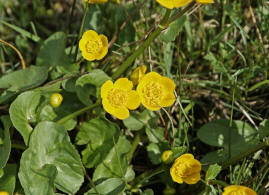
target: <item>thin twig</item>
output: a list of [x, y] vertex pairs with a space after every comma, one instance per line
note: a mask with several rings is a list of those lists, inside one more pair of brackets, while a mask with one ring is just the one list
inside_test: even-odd
[[22, 69], [26, 69], [26, 65], [23, 57], [19, 50], [15, 47], [9, 43], [1, 39], [0, 38], [0, 42], [3, 43], [3, 44], [8, 46], [14, 50], [15, 50], [15, 51], [18, 55], [21, 61], [22, 67]]

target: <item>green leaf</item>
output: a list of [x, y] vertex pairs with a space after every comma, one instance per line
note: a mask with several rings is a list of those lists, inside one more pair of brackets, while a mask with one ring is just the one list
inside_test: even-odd
[[155, 128], [157, 123], [158, 118], [155, 112], [149, 111], [150, 110], [145, 110], [141, 113], [137, 113], [131, 112], [129, 117], [128, 118], [123, 120], [124, 125], [129, 129], [135, 131], [140, 130], [144, 127], [147, 126], [153, 128]]
[[71, 143], [68, 135], [63, 126], [52, 122], [41, 122], [35, 127], [30, 140], [29, 148], [22, 155], [19, 173], [19, 179], [27, 195], [36, 194], [42, 195], [53, 194], [54, 186], [65, 193], [75, 194], [79, 189], [84, 180], [82, 164], [81, 163], [79, 154]]
[[[125, 186], [126, 185], [124, 180], [117, 178], [111, 178], [106, 180], [100, 184], [96, 186], [97, 191], [102, 195], [118, 195], [124, 190]], [[97, 195], [97, 194], [94, 189], [91, 189], [91, 190], [83, 194], [86, 195]]]
[[100, 89], [101, 87], [104, 82], [111, 79], [108, 75], [101, 70], [97, 69], [96, 69], [92, 71], [85, 75], [84, 75], [77, 79], [76, 84], [76, 92], [79, 99], [83, 104], [87, 105], [91, 105], [92, 103], [90, 99], [91, 94], [92, 96], [99, 97], [100, 93]]
[[269, 136], [269, 120], [267, 119], [265, 120], [260, 123], [259, 130], [259, 139], [263, 139], [265, 137]]
[[5, 191], [9, 193], [9, 194], [13, 194], [14, 192], [16, 181], [17, 169], [17, 165], [13, 164], [7, 164], [5, 168], [4, 169], [4, 174], [0, 179], [0, 191]]
[[94, 119], [93, 119], [88, 122], [84, 122], [81, 126], [76, 138], [76, 142], [79, 146], [80, 145], [88, 144], [86, 149], [82, 151], [83, 161], [83, 162], [87, 168], [95, 167], [96, 166], [104, 160], [109, 153], [111, 149], [114, 145], [114, 140], [118, 140], [119, 134], [120, 131], [118, 126], [102, 117]]
[[168, 42], [175, 41], [176, 36], [178, 35], [182, 28], [187, 18], [187, 17], [188, 16], [184, 15], [182, 16], [170, 24], [168, 29], [167, 29], [160, 35], [161, 39], [165, 42]]
[[[9, 118], [9, 116], [1, 116], [0, 118], [3, 124], [4, 128], [4, 133], [0, 127], [0, 136], [2, 137], [2, 141], [3, 141], [2, 145], [0, 145], [0, 169], [4, 168], [9, 158], [10, 153], [11, 149], [11, 145], [9, 129], [11, 126], [11, 122]], [[3, 132], [3, 138], [1, 135]]]
[[147, 190], [143, 191], [142, 195], [154, 195], [154, 191], [151, 189], [145, 189]]
[[155, 143], [164, 142], [166, 141], [164, 135], [164, 130], [165, 132], [164, 128], [160, 127], [158, 127], [155, 129], [146, 128], [146, 133], [150, 141], [151, 142]]
[[50, 69], [56, 68], [57, 72], [64, 74], [65, 73], [77, 73], [80, 67], [76, 64], [72, 64], [70, 59], [65, 52], [65, 46], [66, 36], [64, 32], [57, 32], [53, 34], [49, 37], [49, 38], [45, 40], [41, 47], [36, 60], [36, 64], [41, 66], [45, 66]]
[[131, 146], [129, 142], [125, 137], [121, 136], [118, 140], [117, 142], [113, 138], [114, 144], [115, 142], [114, 146], [106, 157], [103, 162], [98, 165], [95, 170], [93, 176], [93, 180], [97, 182], [99, 182], [111, 177], [124, 178], [127, 171], [128, 166], [127, 155], [131, 148]]
[[181, 146], [183, 147], [173, 147], [172, 150], [173, 154], [173, 158], [175, 159], [187, 152], [188, 148], [185, 146]]
[[0, 104], [5, 102], [9, 100], [12, 97], [21, 91], [26, 89], [35, 87], [41, 85], [47, 79], [48, 75], [48, 71], [47, 69], [43, 67], [39, 67], [31, 66], [24, 70], [20, 70], [12, 72], [0, 78]]
[[215, 165], [210, 165], [207, 171], [206, 176], [206, 182], [207, 180], [211, 180], [215, 179], [220, 172], [222, 168], [217, 164], [213, 164]]
[[230, 140], [231, 145], [238, 145], [243, 144], [245, 145], [251, 143], [256, 143], [257, 139], [257, 133], [248, 123], [240, 121], [233, 121], [232, 127], [229, 126], [229, 120], [219, 119], [221, 120], [216, 120], [208, 123], [202, 126], [199, 130], [197, 135], [200, 140], [205, 143], [212, 146], [225, 147], [227, 148], [229, 144], [229, 130], [230, 128], [231, 136], [230, 134], [231, 142]]
[[17, 97], [15, 101], [12, 102], [9, 112], [10, 112], [10, 117], [12, 122], [14, 126], [20, 133], [23, 137], [25, 144], [28, 145], [29, 137], [33, 129], [30, 123], [36, 122], [36, 111], [37, 107], [39, 104], [41, 96], [39, 92], [36, 92], [31, 91], [23, 93]]

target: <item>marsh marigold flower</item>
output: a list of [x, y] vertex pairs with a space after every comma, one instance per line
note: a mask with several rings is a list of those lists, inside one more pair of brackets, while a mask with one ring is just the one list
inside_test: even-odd
[[[193, 1], [191, 0], [156, 0], [158, 3], [167, 8], [170, 9], [182, 7], [190, 3], [191, 2]], [[212, 3], [214, 3], [214, 0], [196, 0], [196, 2], [203, 4]]]
[[97, 4], [101, 3], [105, 3], [109, 0], [83, 0], [86, 2], [90, 4], [94, 4], [97, 3]]
[[108, 40], [106, 36], [101, 34], [102, 35], [98, 35], [95, 31], [91, 30], [87, 30], [83, 35], [80, 41], [79, 42], [79, 47], [82, 53], [82, 56], [86, 59], [90, 61], [97, 60], [95, 59], [99, 60], [101, 59], [107, 54], [108, 50]]
[[162, 162], [166, 164], [170, 164], [173, 160], [173, 152], [171, 150], [167, 150], [163, 152], [161, 156], [161, 158]]
[[143, 65], [138, 67], [132, 72], [132, 73], [130, 77], [130, 80], [134, 83], [132, 84], [136, 85], [141, 81], [144, 76], [146, 72], [147, 68], [145, 65]]
[[255, 192], [250, 188], [244, 186], [236, 185], [232, 185], [228, 186], [224, 188], [224, 193], [223, 191], [222, 195], [257, 195], [257, 193]]
[[168, 77], [164, 77], [155, 72], [151, 72], [147, 74], [146, 74], [139, 83], [137, 87], [137, 91], [140, 97], [141, 101], [141, 103], [148, 109], [154, 111], [158, 110], [162, 107], [168, 107], [172, 105], [174, 103], [175, 99], [174, 91], [176, 86], [174, 82], [170, 79]]
[[200, 179], [201, 163], [197, 160], [193, 158], [195, 157], [191, 154], [183, 154], [175, 160], [171, 168], [170, 169], [170, 174], [174, 182], [181, 183], [185, 182], [185, 183], [189, 184], [193, 184], [197, 183]]
[[140, 104], [140, 99], [138, 93], [134, 90], [132, 90], [133, 86], [133, 83], [126, 78], [119, 78], [113, 85], [113, 82], [109, 80], [104, 83], [101, 88], [101, 93], [102, 103], [105, 110], [107, 112], [116, 117], [122, 120], [128, 118], [129, 116], [129, 110], [127, 109], [133, 110], [137, 108]]

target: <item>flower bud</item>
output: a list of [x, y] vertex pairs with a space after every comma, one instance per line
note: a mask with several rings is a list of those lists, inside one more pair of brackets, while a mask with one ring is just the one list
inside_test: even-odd
[[173, 160], [173, 152], [171, 150], [167, 150], [163, 152], [161, 158], [163, 163], [168, 164], [170, 164]]
[[57, 93], [53, 93], [50, 98], [50, 103], [52, 107], [56, 108], [60, 106], [63, 100], [63, 98], [61, 94]]

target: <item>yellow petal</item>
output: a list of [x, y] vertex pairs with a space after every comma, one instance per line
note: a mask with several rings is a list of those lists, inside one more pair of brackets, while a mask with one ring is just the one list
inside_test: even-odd
[[108, 50], [108, 49], [109, 48], [106, 47], [102, 48], [100, 52], [96, 54], [96, 59], [99, 60], [103, 59], [106, 54], [107, 54]]
[[163, 107], [168, 107], [174, 104], [175, 100], [175, 96], [174, 93], [169, 93], [167, 94], [163, 97], [159, 103], [160, 106]]
[[197, 3], [206, 4], [210, 3], [214, 3], [214, 0], [196, 0]]
[[104, 47], [108, 47], [108, 40], [106, 36], [102, 34], [100, 35], [99, 36], [102, 42], [103, 46]]
[[92, 40], [100, 38], [99, 37], [99, 35], [97, 34], [98, 33], [92, 30], [87, 30], [89, 31], [85, 31], [82, 37], [82, 39], [91, 39]]
[[109, 92], [113, 87], [113, 82], [110, 80], [108, 80], [102, 85], [101, 90], [101, 98], [106, 98]]
[[132, 90], [128, 92], [128, 96], [127, 105], [126, 105], [129, 109], [133, 110], [139, 107], [140, 103], [140, 99], [139, 95], [136, 91]]
[[86, 51], [83, 52], [82, 50], [82, 55], [86, 60], [90, 61], [94, 61], [96, 58], [96, 56], [91, 53], [85, 52]]
[[183, 179], [181, 177], [177, 176], [176, 172], [174, 171], [176, 171], [176, 167], [174, 163], [170, 169], [170, 174], [172, 178], [173, 181], [179, 183], [183, 183]]
[[174, 0], [174, 7], [175, 7], [177, 8], [182, 7], [190, 3], [192, 0]]
[[173, 9], [174, 7], [173, 1], [175, 0], [157, 0], [158, 3], [163, 6], [169, 9]]
[[194, 156], [191, 154], [187, 153], [185, 154], [184, 154], [179, 157], [175, 160], [175, 164], [176, 163], [184, 162], [191, 159], [194, 159]]
[[184, 176], [183, 181], [188, 184], [193, 184], [197, 183], [200, 179], [200, 172], [196, 173], [195, 173], [187, 177], [185, 177]]
[[119, 80], [118, 78], [114, 84], [114, 87], [122, 89], [128, 91], [132, 90], [133, 86], [133, 83], [126, 78], [119, 78]]
[[112, 115], [119, 119], [123, 120], [129, 117], [129, 110], [125, 107], [121, 107], [119, 108], [115, 108], [113, 109], [113, 113], [111, 113]]
[[110, 114], [114, 113], [114, 108], [105, 97], [103, 100], [102, 98], [102, 103], [104, 110]]
[[162, 76], [160, 82], [165, 88], [167, 91], [174, 91], [176, 86], [174, 82], [174, 81], [167, 77]]

